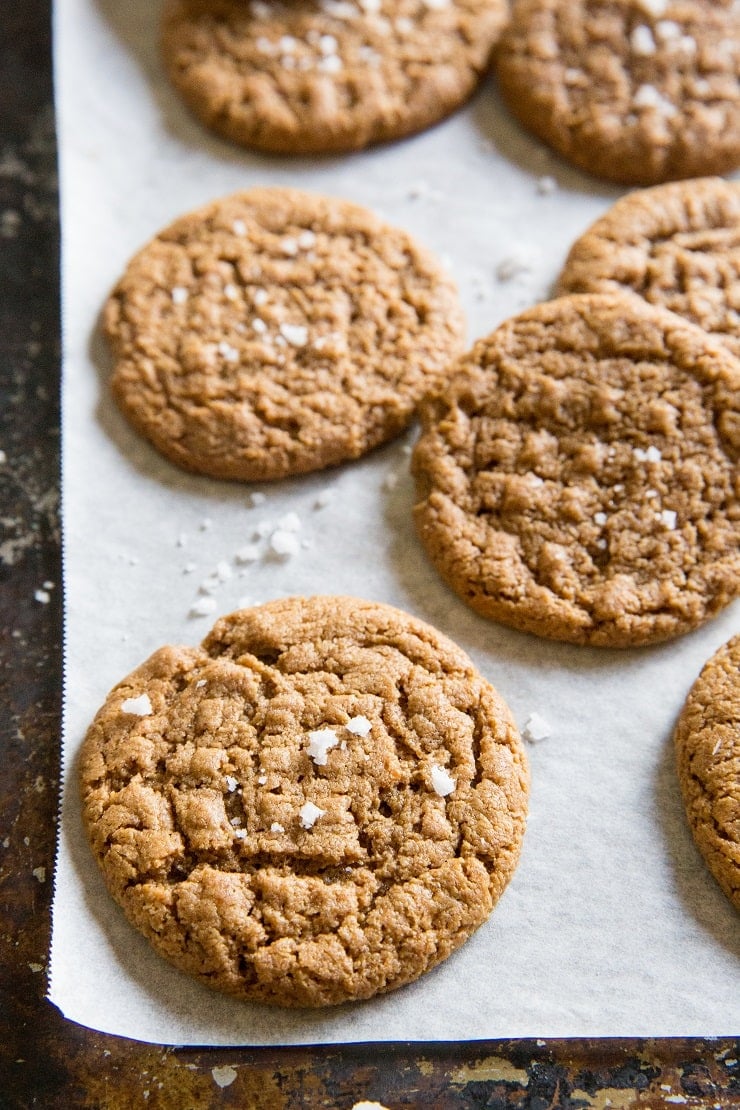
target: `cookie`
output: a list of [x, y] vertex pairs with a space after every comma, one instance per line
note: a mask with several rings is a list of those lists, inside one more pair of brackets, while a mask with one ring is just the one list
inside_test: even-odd
[[713, 177], [657, 186], [624, 196], [573, 245], [557, 285], [561, 293], [633, 291], [650, 302], [667, 308], [698, 324], [718, 339], [724, 340], [735, 356], [740, 358], [740, 184]]
[[740, 8], [730, 0], [515, 0], [511, 21], [501, 39], [496, 59], [499, 86], [509, 109], [524, 126], [580, 169], [614, 182], [649, 185], [668, 180], [726, 172], [740, 166]]
[[446, 371], [450, 358], [462, 350], [463, 319], [455, 288], [435, 260], [402, 231], [388, 226], [369, 211], [344, 201], [278, 188], [257, 189], [221, 199], [177, 220], [134, 257], [108, 301], [103, 324], [116, 360], [111, 389], [127, 418], [166, 456], [184, 468], [217, 477], [247, 480], [273, 479], [323, 468], [361, 455], [399, 433], [409, 424], [420, 396]]
[[293, 0], [284, 3], [259, 0], [168, 0], [163, 13], [162, 50], [169, 77], [191, 110], [209, 127], [236, 143], [274, 153], [309, 154], [351, 151], [411, 134], [438, 122], [461, 105], [474, 90], [507, 15], [507, 0]]
[[740, 363], [696, 326], [630, 295], [572, 295], [540, 305], [505, 323], [460, 361], [448, 387], [427, 398], [421, 409], [423, 430], [412, 459], [420, 499], [414, 513], [420, 536], [439, 572], [469, 605], [487, 617], [538, 635], [581, 644], [621, 647], [667, 640], [703, 623], [740, 592]]
[[163, 647], [114, 689], [86, 735], [80, 761], [84, 824], [108, 887], [129, 918], [161, 955], [202, 982], [239, 997], [287, 1006], [322, 1006], [368, 997], [409, 983], [450, 955], [485, 921], [516, 867], [525, 825], [528, 778], [523, 746], [506, 705], [460, 649], [431, 626], [388, 606], [347, 597], [287, 598], [220, 619], [200, 648]]
[[690, 692], [675, 731], [675, 741], [678, 774], [688, 820], [695, 840], [712, 874], [735, 907], [740, 911], [740, 636], [735, 636], [708, 661]]

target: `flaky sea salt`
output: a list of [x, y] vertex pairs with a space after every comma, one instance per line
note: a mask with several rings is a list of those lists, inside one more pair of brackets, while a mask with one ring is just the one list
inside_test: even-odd
[[665, 13], [668, 7], [669, 0], [638, 0], [639, 7], [648, 14], [654, 17], [657, 17]]
[[237, 362], [239, 359], [239, 350], [225, 341], [221, 341], [218, 345], [218, 352], [227, 362]]
[[235, 559], [238, 564], [247, 565], [258, 561], [260, 557], [260, 548], [258, 544], [254, 543], [245, 545], [236, 552]]
[[317, 69], [324, 73], [331, 74], [335, 74], [341, 71], [343, 67], [342, 59], [336, 54], [331, 54], [320, 59], [317, 64]]
[[674, 41], [681, 38], [682, 32], [681, 28], [678, 23], [672, 20], [661, 20], [655, 23], [655, 33], [657, 38], [664, 42]]
[[233, 222], [232, 226], [234, 234], [238, 236], [242, 236], [246, 235], [247, 230], [245, 222], [240, 219], [238, 219]]
[[646, 450], [639, 447], [635, 447], [633, 452], [634, 456], [637, 461], [659, 462], [662, 458], [662, 455], [659, 449], [653, 445], [650, 445]]
[[521, 248], [502, 259], [496, 267], [496, 276], [499, 282], [503, 283], [531, 272], [535, 261], [532, 251], [525, 248]]
[[274, 555], [287, 559], [297, 554], [300, 549], [300, 540], [294, 532], [289, 532], [282, 529], [278, 529], [272, 533], [269, 541], [270, 549]]
[[318, 819], [327, 812], [308, 800], [301, 808], [299, 812], [300, 822], [302, 827], [307, 830], [312, 828]]
[[280, 246], [282, 253], [291, 257], [295, 256], [298, 252], [298, 244], [294, 238], [288, 237], [281, 241]]
[[285, 323], [280, 324], [280, 332], [284, 339], [293, 346], [298, 347], [302, 347], [307, 343], [308, 337], [308, 327], [301, 325], [296, 325]]
[[649, 56], [655, 53], [656, 45], [650, 28], [644, 25], [638, 25], [633, 30], [630, 36], [630, 44], [634, 53], [639, 56]]
[[339, 743], [339, 739], [336, 733], [333, 729], [327, 727], [322, 729], [310, 731], [308, 734], [308, 753], [310, 757], [317, 766], [325, 766], [328, 761], [328, 751]]
[[301, 530], [302, 525], [301, 520], [297, 513], [293, 512], [289, 512], [281, 517], [277, 522], [278, 529], [290, 532], [297, 532]]
[[430, 772], [431, 784], [436, 794], [442, 797], [446, 797], [454, 791], [456, 787], [456, 780], [443, 768], [437, 765], [433, 765]]
[[366, 716], [359, 715], [351, 718], [347, 723], [345, 728], [352, 734], [362, 737], [366, 737], [370, 732], [372, 728], [372, 723]]
[[142, 717], [152, 715], [153, 709], [149, 696], [145, 693], [135, 697], [128, 698], [121, 703], [121, 709], [123, 712]]
[[214, 612], [217, 606], [216, 600], [212, 597], [208, 596], [203, 596], [195, 601], [190, 608], [189, 615], [192, 617], [204, 617]]
[[661, 523], [667, 528], [671, 530], [675, 530], [677, 523], [677, 513], [675, 510], [663, 509], [657, 516]]
[[238, 785], [238, 780], [232, 776], [226, 774], [225, 780], [228, 790], [233, 793], [237, 789]]
[[607, 521], [607, 514], [601, 511], [595, 513], [593, 518], [596, 525], [601, 526], [605, 525]]
[[658, 89], [654, 86], [650, 84], [643, 84], [638, 89], [633, 98], [633, 102], [634, 106], [640, 108], [653, 109], [661, 113], [666, 116], [672, 116], [676, 114], [677, 110], [675, 105], [660, 93]]
[[539, 714], [533, 711], [529, 716], [523, 727], [522, 733], [526, 741], [535, 743], [548, 738], [551, 734], [549, 723]]
[[284, 826], [278, 822], [273, 822], [270, 827], [270, 831], [274, 833], [284, 833], [285, 831]]
[[41, 604], [48, 604], [50, 600], [50, 595], [48, 591], [40, 588], [35, 590], [34, 595], [34, 599]]
[[187, 288], [180, 286], [174, 286], [171, 293], [172, 302], [176, 305], [183, 305], [188, 299], [188, 292]]

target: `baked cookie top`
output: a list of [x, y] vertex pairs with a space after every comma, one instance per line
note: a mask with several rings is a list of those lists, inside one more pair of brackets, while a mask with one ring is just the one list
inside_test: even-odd
[[497, 55], [498, 80], [507, 105], [522, 124], [575, 165], [599, 177], [623, 183], [652, 184], [668, 180], [730, 171], [740, 164], [740, 8], [731, 0], [536, 0], [515, 0], [511, 21], [501, 39]]
[[688, 697], [675, 732], [675, 740], [678, 774], [687, 815], [695, 840], [716, 880], [736, 908], [740, 911], [740, 636], [735, 636], [707, 662]]
[[504, 0], [199, 0], [168, 0], [162, 18], [162, 51], [170, 78], [194, 113], [211, 128], [237, 143], [275, 153], [323, 153], [349, 151], [416, 132], [444, 118], [470, 96], [488, 60], [509, 9]]
[[104, 327], [116, 359], [111, 387], [125, 415], [160, 451], [182, 467], [222, 478], [261, 480], [302, 473], [356, 458], [400, 432], [411, 420], [418, 400], [462, 349], [463, 320], [455, 287], [434, 259], [407, 235], [353, 203], [287, 189], [265, 188], [228, 196], [178, 219], [135, 256], [112, 293], [104, 312]]
[[86, 736], [80, 760], [84, 824], [111, 893], [160, 954], [209, 985], [248, 999], [293, 1006], [320, 1006], [372, 996], [410, 982], [448, 956], [486, 919], [516, 867], [525, 825], [528, 775], [519, 734], [503, 701], [460, 649], [435, 629], [392, 607], [349, 598], [287, 598], [220, 619], [200, 648], [163, 647], [112, 691]]
[[740, 183], [716, 178], [705, 178], [662, 185], [625, 195], [573, 245], [559, 279], [559, 291], [566, 293], [634, 291], [651, 303], [667, 308], [700, 325], [716, 338], [724, 340], [734, 354], [740, 357]]
[[648, 643], [676, 636], [705, 621], [740, 592], [740, 517], [738, 456], [740, 452], [740, 363], [696, 326], [630, 295], [573, 295], [539, 305], [504, 324], [460, 361], [448, 387], [425, 400], [421, 410], [423, 431], [412, 458], [420, 500], [414, 512], [420, 537], [443, 577], [473, 609], [513, 627], [570, 642], [614, 647]]

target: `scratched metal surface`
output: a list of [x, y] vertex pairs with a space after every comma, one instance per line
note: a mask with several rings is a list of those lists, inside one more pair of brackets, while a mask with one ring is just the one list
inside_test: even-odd
[[274, 1050], [165, 1048], [104, 1036], [66, 1022], [44, 998], [55, 831], [61, 677], [61, 578], [58, 506], [59, 426], [58, 384], [59, 356], [58, 230], [48, 0], [4, 0], [0, 25], [0, 464], [0, 1109], [13, 1110], [29, 1107], [173, 1110], [214, 1107], [284, 1110], [302, 1107], [348, 1108], [366, 1098], [390, 1107], [475, 1107], [514, 1110], [683, 1106], [717, 1108], [740, 1107], [740, 1040], [510, 1041], [452, 1045], [394, 1045]]

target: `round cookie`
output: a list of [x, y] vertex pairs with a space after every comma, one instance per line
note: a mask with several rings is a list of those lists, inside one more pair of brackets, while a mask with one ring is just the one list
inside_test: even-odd
[[282, 599], [220, 619], [200, 648], [163, 647], [113, 690], [87, 733], [80, 760], [84, 824], [109, 889], [130, 920], [165, 958], [210, 986], [247, 999], [291, 1006], [325, 1006], [389, 991], [415, 979], [455, 951], [487, 918], [516, 867], [525, 826], [528, 776], [521, 740], [506, 705], [458, 647], [423, 622], [386, 605], [339, 597]]
[[168, 0], [163, 13], [162, 48], [169, 77], [193, 112], [209, 127], [239, 144], [270, 152], [296, 154], [342, 152], [405, 136], [436, 123], [460, 106], [473, 92], [508, 13], [507, 0], [259, 0]]
[[558, 283], [560, 293], [613, 292], [636, 292], [652, 304], [661, 305], [696, 323], [726, 343], [735, 356], [740, 356], [740, 184], [715, 177], [667, 184], [628, 194], [621, 199], [572, 246]]
[[740, 363], [696, 326], [630, 295], [573, 295], [539, 305], [504, 324], [460, 361], [449, 385], [426, 399], [421, 408], [423, 432], [412, 456], [419, 498], [415, 513], [419, 535], [443, 578], [478, 612], [519, 629], [573, 643], [619, 647], [655, 642], [681, 634], [704, 622], [740, 592], [740, 520], [738, 456], [740, 449]]
[[740, 636], [735, 636], [707, 662], [689, 694], [675, 732], [677, 767], [686, 813], [695, 840], [710, 870], [730, 900], [740, 911]]
[[164, 454], [182, 467], [220, 478], [262, 481], [310, 471], [358, 457], [400, 432], [411, 420], [420, 396], [446, 371], [451, 357], [462, 350], [463, 319], [454, 285], [434, 259], [408, 236], [352, 203], [286, 189], [257, 189], [220, 199], [175, 221], [134, 257], [109, 299], [103, 324], [116, 359], [111, 388], [126, 417]]
[[740, 164], [740, 8], [730, 0], [540, 0], [515, 0], [511, 21], [502, 36], [496, 58], [499, 86], [510, 110], [523, 125], [576, 166], [599, 177], [620, 183], [649, 185], [673, 179], [728, 172]]

